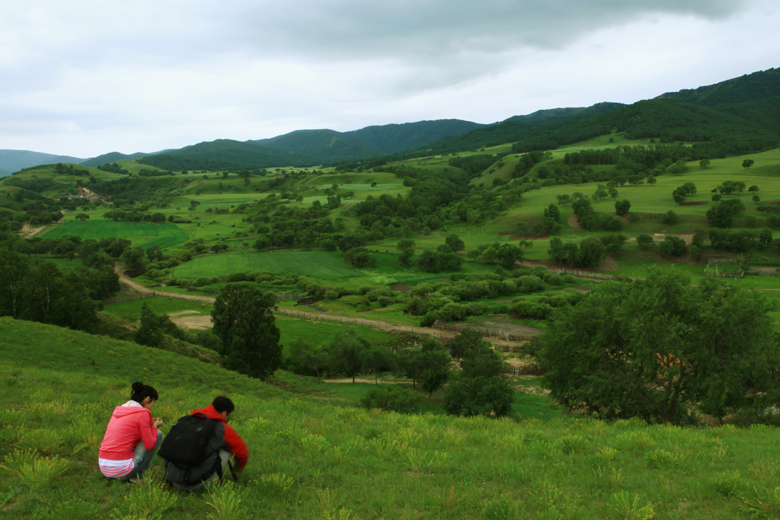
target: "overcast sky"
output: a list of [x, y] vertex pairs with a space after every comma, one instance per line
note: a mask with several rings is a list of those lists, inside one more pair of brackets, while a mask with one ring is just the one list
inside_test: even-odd
[[18, 149], [88, 158], [115, 150], [125, 153], [158, 151], [221, 138], [241, 140], [268, 138], [295, 130], [323, 128], [347, 131], [374, 125], [452, 118], [489, 123], [547, 108], [591, 105], [603, 101], [630, 103], [666, 92], [716, 83], [736, 76], [780, 66], [780, 3], [776, 0], [367, 0], [123, 0], [3, 0], [0, 4], [0, 149]]

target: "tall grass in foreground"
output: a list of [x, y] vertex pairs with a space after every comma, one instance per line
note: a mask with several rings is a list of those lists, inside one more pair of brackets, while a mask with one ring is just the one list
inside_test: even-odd
[[[153, 518], [393, 519], [444, 518], [525, 519], [776, 518], [780, 509], [780, 477], [777, 459], [778, 431], [768, 427], [687, 429], [646, 425], [636, 420], [607, 423], [584, 419], [524, 420], [459, 419], [441, 415], [403, 415], [332, 405], [313, 398], [292, 395], [262, 383], [167, 352], [48, 326], [0, 318], [0, 510], [12, 518], [96, 519]], [[126, 485], [104, 479], [96, 468], [97, 450], [113, 407], [126, 401], [130, 383], [138, 378], [157, 387], [161, 397], [153, 412], [165, 419], [164, 433], [176, 418], [222, 394], [230, 395], [238, 406], [231, 423], [250, 445], [250, 462], [240, 481], [202, 494], [181, 494], [164, 487], [160, 459], [154, 462], [145, 485]]]

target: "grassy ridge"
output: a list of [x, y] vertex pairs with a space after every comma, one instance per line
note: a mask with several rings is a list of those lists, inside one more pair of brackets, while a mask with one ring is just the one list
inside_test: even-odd
[[[0, 395], [0, 502], [4, 512], [17, 518], [249, 518], [330, 518], [353, 519], [388, 518], [530, 518], [776, 518], [780, 511], [780, 480], [776, 462], [777, 430], [768, 429], [649, 427], [633, 420], [610, 424], [589, 420], [524, 421], [452, 418], [432, 415], [408, 416], [343, 407], [317, 398], [293, 395], [258, 381], [167, 352], [47, 326], [0, 318], [0, 368], [4, 390]], [[112, 408], [126, 400], [130, 382], [138, 379], [155, 386], [162, 395], [153, 412], [165, 419], [164, 433], [177, 417], [225, 392], [238, 404], [233, 423], [251, 447], [251, 460], [239, 484], [221, 487], [210, 494], [181, 495], [160, 487], [161, 467], [159, 458], [152, 466], [150, 485], [128, 486], [102, 479], [96, 467], [97, 449]]]

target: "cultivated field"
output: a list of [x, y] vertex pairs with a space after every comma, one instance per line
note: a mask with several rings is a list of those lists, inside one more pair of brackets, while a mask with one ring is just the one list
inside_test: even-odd
[[187, 241], [187, 235], [178, 228], [176, 224], [166, 223], [159, 224], [144, 222], [116, 222], [104, 219], [91, 219], [86, 221], [72, 220], [46, 231], [41, 237], [55, 239], [69, 235], [78, 236], [84, 239], [122, 238], [130, 240], [134, 245], [139, 245], [146, 248], [156, 245], [162, 248], [172, 247]]
[[173, 275], [178, 278], [186, 278], [190, 279], [213, 276], [227, 276], [234, 273], [241, 273], [250, 271], [265, 272], [280, 275], [295, 273], [306, 275], [316, 279], [329, 280], [347, 279], [363, 275], [360, 271], [346, 265], [338, 254], [321, 251], [283, 251], [271, 252], [238, 251], [200, 256], [192, 261], [177, 267], [173, 270]]

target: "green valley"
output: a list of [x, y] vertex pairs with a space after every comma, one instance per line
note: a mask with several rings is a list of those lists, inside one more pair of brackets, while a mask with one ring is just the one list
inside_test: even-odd
[[[780, 479], [773, 456], [780, 416], [780, 163], [780, 71], [773, 69], [624, 106], [616, 103], [537, 112], [486, 126], [455, 120], [374, 127], [353, 132], [301, 131], [262, 141], [214, 141], [167, 152], [28, 167], [0, 180], [0, 362], [5, 389], [0, 400], [0, 510], [21, 518], [474, 518], [497, 519], [542, 518], [778, 518]], [[242, 480], [189, 496], [166, 489], [160, 460], [144, 485], [124, 486], [100, 477], [96, 455], [110, 411], [139, 379], [158, 388], [165, 431], [181, 415], [224, 393], [237, 403], [235, 426], [250, 444], [251, 461]]]

